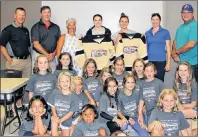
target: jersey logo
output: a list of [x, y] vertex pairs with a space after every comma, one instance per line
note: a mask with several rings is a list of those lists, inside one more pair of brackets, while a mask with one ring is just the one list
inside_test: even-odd
[[123, 52], [127, 54], [131, 54], [137, 52], [137, 46], [126, 46], [125, 48], [124, 46]]
[[96, 57], [107, 56], [107, 50], [100, 49], [98, 50], [92, 50], [91, 53], [91, 57]]

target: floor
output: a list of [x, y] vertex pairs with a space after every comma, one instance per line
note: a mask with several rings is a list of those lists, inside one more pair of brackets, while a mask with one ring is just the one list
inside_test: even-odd
[[[4, 136], [18, 136], [18, 130], [12, 134], [9, 133], [13, 132], [17, 127], [15, 126], [18, 126], [18, 121], [16, 118], [12, 123], [5, 128]], [[1, 108], [1, 112], [0, 110], [1, 114], [0, 117], [1, 115], [1, 128], [2, 126], [2, 125], [4, 117], [4, 107], [2, 106], [0, 106]], [[18, 113], [21, 114], [21, 112]], [[9, 121], [9, 119], [6, 120]]]

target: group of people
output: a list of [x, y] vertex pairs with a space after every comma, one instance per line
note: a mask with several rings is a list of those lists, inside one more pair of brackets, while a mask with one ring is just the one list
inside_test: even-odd
[[[21, 8], [17, 8], [14, 15], [15, 21], [10, 25], [3, 29], [0, 38], [1, 53], [6, 59], [6, 68], [21, 70], [24, 77], [30, 77], [25, 91], [28, 91], [29, 99], [28, 111], [24, 112], [23, 117], [23, 122], [19, 131], [19, 136], [49, 135], [56, 136], [60, 135], [67, 136], [101, 136], [114, 135], [119, 131], [132, 136], [148, 136], [153, 133], [162, 136], [195, 135], [196, 130], [192, 130], [191, 125], [192, 119], [196, 118], [197, 114], [197, 97], [198, 65], [197, 60], [198, 56], [197, 52], [198, 48], [197, 43], [197, 21], [194, 20], [193, 11], [193, 7], [189, 4], [185, 4], [182, 8], [181, 15], [184, 22], [177, 30], [171, 51], [171, 38], [168, 30], [160, 27], [161, 16], [157, 13], [152, 14], [151, 19], [153, 27], [144, 34], [128, 29], [129, 17], [122, 12], [119, 22], [121, 30], [112, 35], [110, 30], [102, 25], [102, 17], [99, 13], [93, 16], [94, 26], [88, 30], [85, 36], [76, 36], [76, 19], [70, 18], [66, 21], [67, 33], [61, 35], [59, 26], [50, 21], [51, 15], [51, 9], [47, 6], [41, 7], [41, 20], [32, 27], [31, 32], [31, 42], [30, 42], [28, 29], [23, 26], [25, 19], [25, 9]], [[178, 64], [175, 75], [174, 86], [171, 90], [164, 87], [164, 79], [165, 71], [171, 70], [171, 56]], [[32, 46], [32, 53], [30, 56], [31, 50]]]

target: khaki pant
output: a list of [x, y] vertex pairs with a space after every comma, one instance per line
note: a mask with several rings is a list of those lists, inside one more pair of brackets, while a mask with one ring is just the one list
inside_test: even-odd
[[13, 60], [12, 64], [9, 64], [7, 60], [6, 63], [6, 69], [10, 69], [23, 71], [22, 72], [22, 77], [25, 78], [29, 78], [31, 75], [32, 66], [30, 65], [32, 65], [31, 62], [31, 58], [30, 56], [26, 59], [18, 59], [12, 58]]

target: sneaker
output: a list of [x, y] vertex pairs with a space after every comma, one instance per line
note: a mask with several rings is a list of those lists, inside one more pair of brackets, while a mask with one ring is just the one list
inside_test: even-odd
[[14, 113], [12, 109], [10, 110], [9, 110], [5, 113], [7, 113], [7, 117], [13, 118], [14, 117]]

